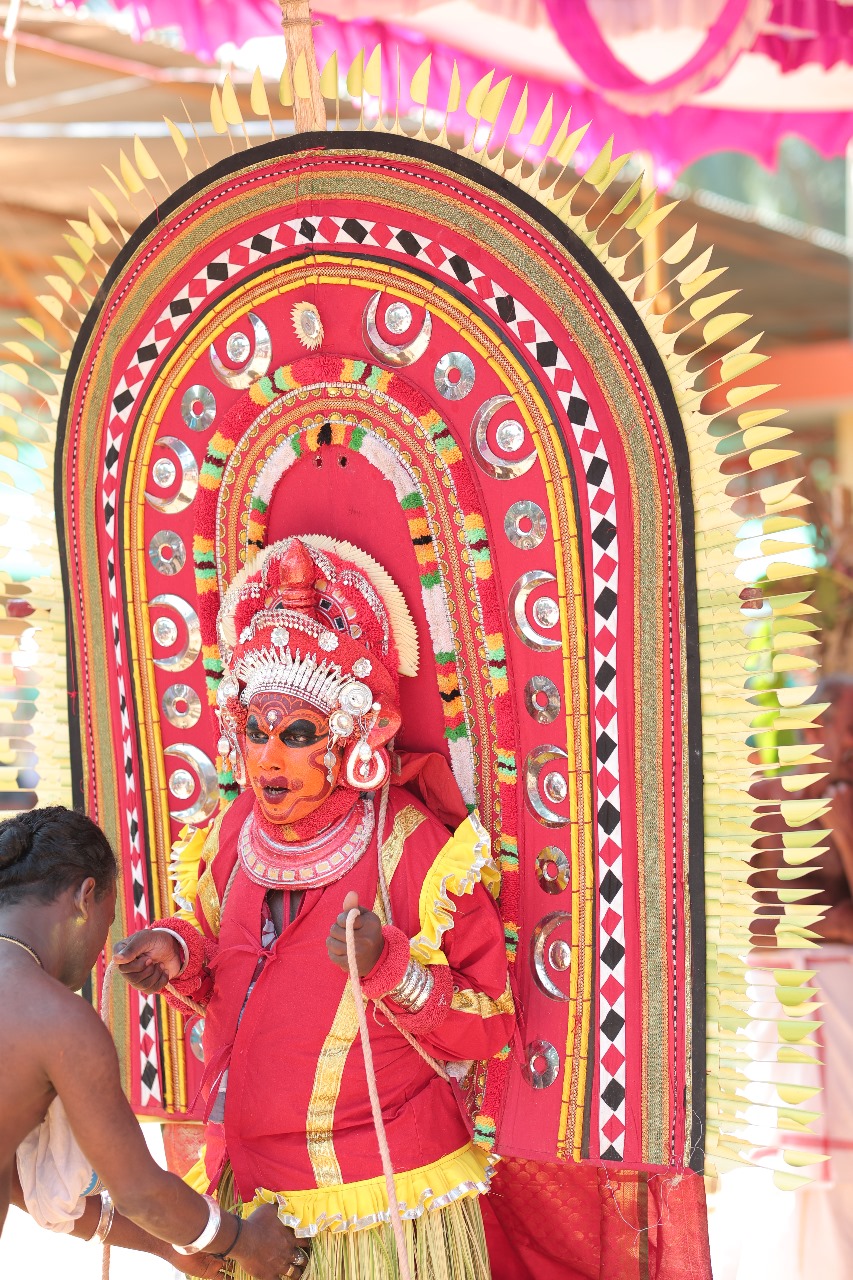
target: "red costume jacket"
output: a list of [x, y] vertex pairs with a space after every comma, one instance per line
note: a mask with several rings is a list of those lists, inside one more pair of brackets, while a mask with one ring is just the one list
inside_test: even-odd
[[[239, 797], [206, 837], [192, 922], [179, 917], [161, 923], [180, 932], [190, 945], [191, 961], [173, 987], [205, 1005], [205, 1093], [210, 1111], [225, 1069], [228, 1073], [224, 1118], [225, 1144], [240, 1195], [246, 1201], [261, 1191], [280, 1202], [287, 1220], [304, 1229], [370, 1223], [387, 1205], [352, 995], [346, 975], [327, 958], [325, 941], [348, 891], [381, 916], [375, 839], [351, 871], [329, 886], [306, 891], [299, 913], [270, 947], [248, 1000], [246, 995], [262, 955], [261, 916], [266, 891], [237, 866], [237, 836], [254, 800], [250, 791]], [[389, 1005], [429, 1053], [444, 1061], [487, 1059], [509, 1042], [515, 1025], [502, 926], [493, 896], [499, 877], [489, 854], [488, 838], [475, 818], [466, 820], [454, 836], [407, 791], [391, 788], [382, 850], [395, 926], [410, 938], [411, 953], [425, 963], [449, 968], [450, 978], [436, 983], [430, 1008], [414, 1016]], [[471, 1147], [470, 1131], [451, 1086], [432, 1070], [383, 1016], [369, 1011], [370, 1035], [380, 1098], [401, 1202], [439, 1205], [458, 1195], [488, 1190], [489, 1157]], [[209, 1140], [207, 1174], [216, 1179], [222, 1145]], [[388, 962], [387, 948], [365, 986]]]

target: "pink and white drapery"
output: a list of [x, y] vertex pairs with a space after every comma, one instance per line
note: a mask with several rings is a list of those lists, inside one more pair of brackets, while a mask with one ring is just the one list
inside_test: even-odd
[[[699, 50], [678, 70], [652, 83], [637, 75], [614, 54], [590, 0], [544, 0], [550, 19], [563, 44], [589, 84], [594, 87], [609, 101], [635, 114], [669, 113], [721, 80], [741, 53], [753, 45], [770, 14], [773, 0], [726, 0], [710, 22], [707, 15], [702, 23], [703, 28], [708, 22], [705, 38]], [[647, 0], [647, 27], [655, 24], [656, 0]]]
[[[428, 54], [432, 56], [430, 101], [440, 110], [446, 100], [454, 63], [458, 64], [464, 95], [493, 67], [495, 84], [509, 74], [517, 81], [507, 99], [506, 112], [514, 112], [523, 82], [529, 85], [529, 120], [534, 121], [552, 96], [554, 118], [560, 118], [572, 106], [575, 120], [594, 122], [583, 144], [591, 154], [613, 134], [621, 151], [640, 150], [651, 155], [660, 172], [674, 174], [706, 154], [737, 149], [771, 166], [780, 140], [788, 134], [798, 134], [825, 156], [843, 155], [853, 132], [853, 110], [767, 110], [699, 105], [692, 100], [665, 113], [641, 114], [626, 94], [617, 101], [581, 81], [532, 75], [514, 65], [513, 48], [507, 48], [505, 59], [483, 58], [454, 46], [452, 29], [441, 41], [403, 24], [360, 18], [344, 22], [336, 12], [341, 5], [353, 12], [390, 5], [389, 0], [318, 0], [315, 39], [321, 64], [336, 49], [343, 67], [363, 49], [368, 53], [381, 45], [386, 72], [395, 75], [399, 49], [403, 96], [414, 72]], [[226, 4], [197, 0], [111, 0], [116, 8], [132, 11], [140, 35], [156, 29], [180, 27], [186, 49], [212, 62], [223, 45], [242, 46], [249, 38], [280, 34], [280, 10], [277, 0], [231, 0]], [[773, 0], [772, 17], [795, 11], [820, 16], [817, 10], [832, 9], [840, 15], [834, 26], [817, 29], [811, 42], [825, 65], [832, 65], [834, 31], [853, 51], [853, 9], [834, 0]], [[519, 20], [529, 11], [533, 22], [537, 5], [575, 10], [575, 0], [472, 0], [479, 8]], [[674, 7], [680, 0], [627, 0], [624, 21], [636, 21], [640, 4], [661, 8], [660, 21], [669, 26], [674, 20]], [[697, 3], [720, 19], [729, 0], [681, 0], [695, 10]], [[771, 28], [757, 42], [781, 41]], [[589, 7], [602, 5], [604, 15], [611, 0], [588, 0]], [[398, 13], [406, 8], [407, 0], [392, 0]]]

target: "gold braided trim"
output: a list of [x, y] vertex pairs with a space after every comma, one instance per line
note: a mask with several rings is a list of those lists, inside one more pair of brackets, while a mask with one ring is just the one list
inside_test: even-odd
[[508, 977], [504, 992], [495, 1001], [483, 993], [471, 989], [455, 990], [451, 1002], [451, 1010], [477, 1016], [484, 1019], [500, 1015], [511, 1015], [516, 1012], [509, 979]]

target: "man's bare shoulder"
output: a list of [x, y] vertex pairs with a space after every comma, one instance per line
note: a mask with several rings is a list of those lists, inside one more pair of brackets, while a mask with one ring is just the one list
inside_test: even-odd
[[22, 1030], [27, 1027], [34, 1035], [47, 1036], [46, 1049], [69, 1035], [97, 1036], [104, 1028], [93, 1008], [79, 995], [67, 989], [61, 982], [34, 965], [6, 967], [5, 981], [0, 977], [0, 1021], [6, 1027], [14, 1025]]

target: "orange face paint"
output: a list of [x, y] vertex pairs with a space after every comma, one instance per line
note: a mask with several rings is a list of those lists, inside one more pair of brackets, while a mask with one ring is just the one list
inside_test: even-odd
[[248, 781], [254, 792], [263, 816], [275, 825], [295, 823], [311, 814], [327, 799], [337, 784], [341, 765], [341, 748], [333, 749], [335, 760], [331, 770], [332, 782], [324, 757], [329, 749], [329, 724], [327, 715], [300, 699], [280, 692], [259, 692], [249, 701], [245, 731], [240, 741]]

